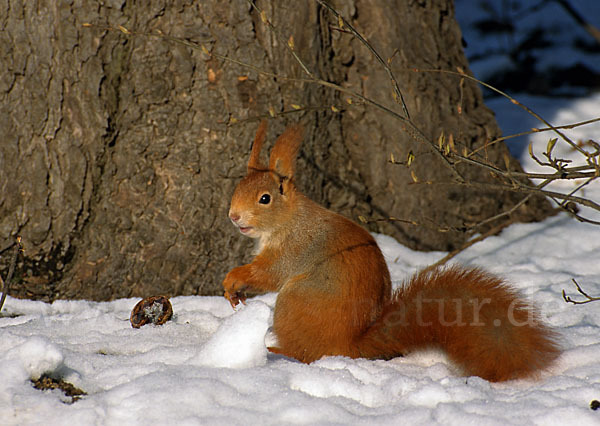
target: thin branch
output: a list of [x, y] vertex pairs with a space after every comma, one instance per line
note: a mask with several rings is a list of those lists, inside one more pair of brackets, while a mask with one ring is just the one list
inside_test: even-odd
[[[534, 194], [531, 192], [510, 208], [498, 214], [477, 223], [458, 228], [456, 227], [440, 226], [432, 222], [431, 224], [420, 223], [414, 220], [402, 219], [391, 217], [384, 219], [367, 219], [359, 215], [359, 220], [365, 224], [381, 222], [398, 222], [410, 225], [427, 227], [442, 232], [449, 232], [449, 231], [465, 233], [468, 235], [474, 234], [479, 229], [489, 223], [494, 222], [504, 217], [512, 215], [517, 210], [531, 198]], [[444, 263], [479, 240], [472, 240], [474, 242], [454, 251], [452, 255], [444, 259]], [[537, 188], [542, 188], [553, 181], [547, 180], [537, 185]], [[513, 220], [509, 220], [500, 229], [514, 222]], [[574, 214], [566, 205], [563, 208]], [[491, 234], [494, 234], [493, 229]]]
[[587, 299], [583, 301], [577, 301], [566, 295], [566, 293], [564, 289], [562, 291], [563, 298], [566, 302], [571, 303], [577, 305], [589, 303], [591, 302], [600, 300], [600, 297], [593, 297], [588, 295], [581, 287], [574, 278], [572, 280], [576, 287], [579, 293]]
[[450, 231], [463, 233], [468, 232], [469, 228], [468, 226], [459, 227], [443, 226], [436, 224], [432, 219], [424, 218], [431, 223], [421, 223], [414, 220], [403, 219], [394, 217], [383, 218], [379, 219], [369, 219], [359, 216], [358, 218], [361, 223], [368, 224], [384, 222], [396, 222], [419, 227], [424, 227], [435, 230], [439, 232], [450, 232]]
[[560, 207], [574, 218], [580, 222], [595, 225], [600, 225], [600, 221], [596, 221], [588, 218], [586, 218], [578, 214], [578, 209], [575, 203], [568, 203], [564, 206], [560, 205]]
[[[533, 129], [525, 134], [551, 130], [556, 132], [576, 150], [588, 159], [588, 166], [566, 167], [566, 160], [552, 158], [550, 152], [543, 154], [550, 160], [546, 164], [557, 171], [553, 173], [528, 173], [503, 170], [485, 160], [475, 157], [480, 148], [462, 156], [447, 147], [439, 146], [426, 137], [410, 118], [402, 97], [398, 83], [389, 65], [390, 59], [387, 63], [360, 33], [330, 5], [322, 0], [316, 0], [318, 4], [330, 11], [338, 18], [339, 25], [349, 32], [365, 45], [387, 72], [394, 88], [394, 98], [402, 105], [405, 116], [380, 103], [346, 87], [315, 77], [295, 51], [292, 38], [288, 39], [287, 46], [298, 63], [310, 78], [293, 78], [266, 71], [256, 66], [222, 55], [210, 51], [205, 45], [165, 35], [161, 31], [151, 34], [133, 32], [124, 28], [100, 27], [106, 30], [119, 31], [126, 35], [137, 35], [161, 37], [167, 40], [179, 43], [194, 49], [199, 49], [208, 56], [232, 63], [270, 77], [294, 82], [316, 84], [344, 93], [391, 116], [400, 121], [402, 130], [418, 142], [428, 144], [433, 151], [446, 165], [453, 175], [453, 179], [446, 183], [520, 192], [527, 194], [523, 199], [510, 209], [471, 227], [471, 230], [479, 228], [483, 225], [509, 215], [522, 205], [535, 194], [541, 194], [549, 197], [579, 220], [595, 223], [577, 215], [576, 208], [572, 208], [569, 204], [576, 203], [600, 210], [600, 206], [592, 201], [573, 195], [580, 189], [600, 176], [600, 167], [598, 167], [598, 153], [589, 153], [562, 134], [560, 130], [600, 121], [600, 118], [562, 126], [552, 126], [533, 111], [505, 93], [473, 77], [463, 73], [444, 70], [413, 70], [419, 72], [425, 71], [447, 73], [475, 81], [502, 95], [547, 125], [546, 129]], [[486, 184], [467, 182], [461, 175], [456, 166], [462, 162], [485, 168], [492, 172], [511, 181], [499, 184]], [[586, 178], [588, 181], [569, 194], [563, 194], [542, 189], [549, 181]], [[277, 37], [281, 38], [274, 26], [263, 11], [257, 7], [253, 0], [247, 0], [252, 7], [258, 11], [262, 20]], [[516, 178], [543, 179], [542, 183], [533, 187]], [[508, 136], [491, 142], [495, 143], [512, 137]], [[439, 230], [451, 230], [446, 227], [438, 226]], [[296, 111], [285, 111], [280, 114], [294, 113]], [[406, 223], [415, 224], [411, 220]], [[83, 24], [88, 27], [93, 25]]]
[[411, 119], [397, 80], [388, 64], [362, 35], [362, 34], [355, 29], [338, 11], [325, 1], [321, 0], [316, 0], [320, 5], [327, 9], [337, 17], [339, 22], [343, 23], [344, 27], [347, 27], [352, 34], [367, 48], [380, 63], [387, 73], [394, 89], [394, 97], [398, 103], [402, 106], [403, 111], [407, 119]]
[[445, 256], [441, 259], [426, 268], [425, 270], [431, 270], [443, 265], [453, 258], [457, 255], [478, 242], [482, 241], [490, 236], [499, 233], [503, 229], [508, 226], [515, 222], [512, 218], [490, 229], [486, 232], [468, 241], [459, 248], [454, 250], [450, 252]]
[[472, 151], [469, 156], [476, 154], [480, 151], [485, 149], [485, 148], [498, 143], [504, 141], [515, 138], [543, 132], [552, 131], [556, 129], [567, 129], [567, 130], [586, 125], [594, 123], [600, 121], [600, 117], [596, 117], [585, 121], [558, 126], [553, 127], [539, 128], [532, 128], [531, 130], [509, 135], [507, 135], [500, 137], [488, 142], [483, 146], [477, 148]]
[[216, 41], [213, 39], [206, 39], [199, 42], [194, 42], [181, 38], [171, 36], [164, 33], [157, 28], [156, 33], [150, 33], [133, 31], [126, 28], [121, 25], [117, 27], [88, 23], [83, 23], [81, 27], [99, 29], [107, 31], [119, 32], [127, 36], [133, 36], [156, 37], [167, 40], [171, 42], [189, 47], [195, 49], [202, 49], [202, 45], [198, 43], [212, 43]]
[[561, 5], [572, 18], [580, 25], [600, 44], [600, 29], [596, 27], [585, 19], [567, 0], [553, 0]]
[[308, 66], [303, 62], [296, 52], [294, 47], [293, 38], [290, 37], [287, 41], [283, 42], [283, 37], [280, 36], [275, 27], [267, 17], [265, 12], [259, 8], [257, 6], [254, 0], [247, 0], [251, 7], [255, 9], [259, 14], [263, 23], [265, 23], [277, 38], [278, 36], [279, 41], [286, 45], [288, 49], [299, 64], [305, 73], [311, 78], [316, 78], [313, 73], [309, 70]]
[[[444, 155], [438, 150], [433, 142], [426, 137], [418, 127], [414, 124], [410, 118], [401, 92], [396, 79], [390, 67], [361, 34], [331, 6], [321, 0], [315, 0], [336, 15], [352, 32], [355, 37], [365, 45], [382, 65], [389, 75], [395, 90], [394, 97], [402, 106], [406, 117], [352, 90], [343, 87], [337, 84], [314, 77], [307, 79], [298, 79], [286, 78], [286, 80], [292, 80], [318, 84], [352, 96], [389, 114], [402, 121], [401, 128], [411, 137], [418, 142], [428, 144], [438, 156], [446, 165], [455, 178], [460, 181], [464, 181], [464, 179], [457, 169], [452, 166]], [[305, 69], [308, 67], [294, 51], [294, 57], [299, 64]], [[275, 27], [259, 12], [271, 30], [275, 31]], [[228, 60], [225, 56], [220, 56], [221, 59]]]
[[[473, 226], [473, 229], [477, 229], [501, 218], [506, 216], [510, 216], [513, 213], [530, 199], [534, 194], [530, 193], [509, 209], [482, 221]], [[542, 188], [551, 182], [550, 180], [547, 180], [537, 185], [538, 188]]]
[[[578, 192], [597, 178], [597, 175], [595, 175], [586, 180], [582, 183], [574, 188], [569, 194], [566, 195], [571, 196]], [[568, 198], [561, 203], [561, 207], [563, 207], [569, 202]]]
[[[516, 192], [535, 193], [537, 192], [554, 199], [559, 199], [564, 201], [560, 203], [558, 201], [559, 206], [575, 216], [579, 220], [594, 224], [598, 222], [575, 215], [572, 209], [566, 207], [567, 202], [574, 202], [596, 210], [600, 211], [600, 205], [592, 201], [582, 197], [578, 197], [573, 194], [599, 177], [599, 170], [596, 165], [595, 171], [589, 172], [570, 171], [568, 168], [557, 169], [557, 173], [549, 174], [521, 173], [501, 169], [491, 164], [472, 159], [453, 152], [449, 152], [450, 155], [468, 163], [487, 169], [491, 172], [510, 179], [512, 185], [501, 185], [493, 184], [468, 182], [463, 184], [474, 186], [482, 186], [486, 185], [493, 189], [502, 189]], [[521, 181], [513, 179], [513, 177], [525, 177], [531, 179], [561, 180], [572, 178], [587, 178], [586, 182], [578, 186], [575, 190], [568, 194], [563, 194], [558, 192], [543, 190], [540, 186], [532, 187]]]
[[536, 187], [532, 187], [522, 183], [519, 183], [517, 187], [513, 187], [509, 185], [493, 184], [477, 182], [468, 182], [466, 183], [454, 183], [457, 184], [463, 184], [469, 186], [483, 188], [487, 189], [504, 190], [515, 192], [519, 192], [539, 194], [558, 199], [571, 201], [585, 206], [600, 211], [600, 205], [590, 200], [580, 197], [547, 190], [541, 189]]
[[465, 182], [449, 181], [440, 182], [428, 181], [422, 181], [418, 182], [409, 182], [410, 185], [416, 184], [439, 185], [462, 185], [475, 188], [494, 190], [517, 192], [534, 195], [537, 194], [546, 196], [552, 199], [564, 210], [580, 221], [600, 226], [600, 222], [582, 217], [576, 214], [576, 208], [574, 208], [568, 203], [561, 203], [556, 200], [564, 200], [591, 208], [600, 212], [600, 205], [595, 202], [585, 198], [542, 189], [538, 186], [532, 187], [521, 182], [517, 181], [513, 181], [513, 185], [503, 184], [496, 184], [484, 182], [477, 182], [469, 181]]
[[[540, 173], [518, 172], [501, 169], [491, 164], [470, 158], [470, 156], [464, 156], [457, 153], [451, 153], [450, 155], [464, 162], [484, 168], [486, 168], [492, 172], [509, 178], [518, 177], [522, 177], [532, 179], [566, 180], [589, 178], [594, 179], [598, 177], [598, 171], [587, 171], [575, 170], [567, 168], [562, 169], [554, 173]], [[584, 170], [589, 170], [590, 166], [584, 166]], [[551, 164], [544, 164], [547, 166], [551, 167]]]
[[0, 275], [0, 283], [2, 286], [2, 295], [0, 299], [0, 311], [1, 311], [5, 301], [7, 295], [9, 291], [10, 285], [13, 277], [17, 259], [18, 255], [22, 250], [21, 237], [16, 238], [15, 246], [9, 267], [9, 270], [5, 281]]
[[232, 118], [227, 125], [229, 126], [233, 126], [249, 122], [258, 121], [270, 118], [290, 115], [298, 113], [318, 111], [336, 110], [334, 111], [341, 113], [346, 111], [345, 107], [338, 105], [332, 105], [328, 106], [322, 105], [324, 106], [310, 106], [304, 107], [298, 106], [291, 109], [275, 112], [272, 116], [271, 112], [260, 115], [252, 116], [242, 119]]
[[471, 80], [495, 92], [508, 99], [512, 103], [518, 106], [537, 119], [551, 129], [576, 150], [588, 158], [589, 154], [562, 132], [561, 132], [559, 127], [552, 126], [549, 122], [531, 109], [506, 93], [497, 88], [474, 77], [464, 73], [455, 71], [439, 69], [425, 69], [413, 68], [407, 70], [418, 72], [430, 72], [448, 74], [457, 76]]

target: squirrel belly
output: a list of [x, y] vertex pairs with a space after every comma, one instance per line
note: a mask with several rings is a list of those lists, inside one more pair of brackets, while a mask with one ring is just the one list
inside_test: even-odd
[[239, 266], [229, 272], [223, 282], [226, 297], [233, 306], [244, 299], [244, 290], [249, 287], [257, 290], [278, 292], [272, 327], [279, 343], [268, 350], [308, 363], [327, 355], [339, 355], [355, 358], [388, 359], [429, 347], [439, 347], [466, 375], [477, 375], [492, 382], [531, 376], [545, 368], [561, 353], [555, 331], [540, 322], [538, 314], [518, 293], [502, 280], [479, 269], [454, 266], [419, 272], [399, 289], [392, 293], [390, 275], [382, 253], [371, 235], [357, 224], [314, 203], [297, 190], [294, 183], [295, 163], [303, 132], [299, 126], [289, 127], [277, 140], [272, 150], [268, 167], [259, 160], [267, 126], [263, 121], [257, 132], [248, 164], [248, 175], [238, 184], [232, 198], [229, 217], [242, 234], [259, 240], [259, 252], [250, 264]]

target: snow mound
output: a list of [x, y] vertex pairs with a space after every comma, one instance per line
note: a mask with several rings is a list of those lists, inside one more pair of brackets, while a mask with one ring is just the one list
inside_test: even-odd
[[57, 370], [63, 365], [64, 357], [60, 348], [45, 337], [39, 336], [34, 336], [27, 339], [22, 343], [15, 346], [3, 354], [1, 363], [2, 365], [2, 372], [20, 380], [30, 379], [34, 380], [38, 379], [45, 373], [51, 373]]
[[267, 362], [267, 351], [264, 341], [268, 329], [271, 310], [263, 301], [254, 300], [241, 307], [235, 314], [227, 318], [203, 346], [197, 356], [193, 357], [190, 361], [192, 365], [232, 368], [246, 368], [263, 365]]

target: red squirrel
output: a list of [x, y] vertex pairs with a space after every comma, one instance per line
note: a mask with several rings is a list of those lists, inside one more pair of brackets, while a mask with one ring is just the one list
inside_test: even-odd
[[370, 233], [347, 218], [321, 207], [298, 191], [294, 183], [295, 161], [304, 134], [300, 125], [291, 126], [278, 138], [271, 152], [268, 167], [260, 161], [260, 154], [266, 133], [266, 121], [258, 127], [247, 167], [247, 174], [235, 188], [228, 217], [242, 234], [258, 240], [257, 254], [251, 263], [231, 269], [223, 281], [224, 295], [234, 307], [245, 298], [244, 290], [250, 287], [257, 290], [278, 292], [273, 319], [273, 330], [278, 342], [270, 351], [308, 363], [326, 356], [345, 356], [353, 358], [390, 359], [420, 349], [440, 347], [464, 374], [479, 376], [490, 381], [501, 381], [532, 376], [549, 365], [560, 353], [556, 332], [541, 323], [535, 309], [526, 303], [517, 292], [500, 279], [478, 268], [446, 267], [418, 273], [396, 291], [392, 291], [390, 275], [382, 253]]

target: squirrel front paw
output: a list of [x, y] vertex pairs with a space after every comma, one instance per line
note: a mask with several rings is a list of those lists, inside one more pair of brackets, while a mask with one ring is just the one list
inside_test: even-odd
[[228, 300], [233, 308], [235, 308], [240, 302], [245, 305], [246, 296], [242, 294], [239, 292], [233, 293], [233, 294], [227, 291], [224, 292], [224, 297]]
[[233, 269], [228, 273], [223, 282], [224, 291], [224, 296], [230, 303], [234, 309], [241, 301], [245, 305], [246, 296], [243, 292], [248, 286], [244, 283], [246, 274], [243, 266], [241, 267], [237, 267]]

